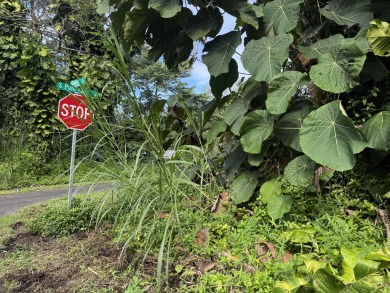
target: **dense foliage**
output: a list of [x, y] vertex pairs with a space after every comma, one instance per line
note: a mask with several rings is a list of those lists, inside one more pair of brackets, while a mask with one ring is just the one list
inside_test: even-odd
[[[149, 57], [157, 60], [162, 56], [170, 69], [177, 70], [196, 59], [193, 53], [194, 43], [204, 44], [202, 60], [206, 65], [210, 74], [210, 86], [215, 99], [205, 107], [198, 128], [204, 130], [215, 109], [223, 109], [222, 119], [212, 124], [210, 130], [198, 138], [198, 143], [209, 141], [210, 149], [230, 152], [229, 158], [222, 158], [222, 163], [230, 180], [234, 202], [239, 203], [249, 201], [259, 182], [268, 181], [270, 172], [281, 173], [284, 169], [284, 175], [291, 184], [309, 186], [316, 169], [318, 178], [326, 169], [327, 174], [353, 169], [359, 157], [359, 168], [371, 169], [380, 164], [388, 164], [388, 151], [390, 147], [390, 118], [388, 93], [389, 49], [389, 4], [385, 1], [351, 0], [315, 1], [306, 0], [288, 1], [281, 0], [248, 2], [236, 0], [222, 1], [118, 1], [100, 1], [100, 8], [105, 12], [109, 12], [113, 26], [126, 49], [146, 43], [150, 46]], [[279, 217], [289, 209], [291, 198], [275, 193], [270, 202], [278, 202], [279, 212], [275, 217]], [[238, 61], [249, 73], [249, 78], [242, 80], [238, 91], [225, 94], [238, 80]], [[225, 33], [220, 32], [224, 19], [225, 12], [236, 19], [235, 30]], [[241, 44], [245, 46], [239, 61], [234, 55]], [[316, 179], [323, 184], [327, 181], [326, 175]], [[276, 181], [269, 181], [270, 187], [275, 188]], [[210, 158], [218, 161], [218, 156]]]

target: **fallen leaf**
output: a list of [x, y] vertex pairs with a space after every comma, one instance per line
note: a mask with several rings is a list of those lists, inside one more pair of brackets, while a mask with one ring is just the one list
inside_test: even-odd
[[261, 260], [262, 262], [266, 262], [270, 260], [271, 259], [265, 256], [270, 252], [271, 253], [271, 257], [272, 259], [276, 259], [277, 255], [277, 251], [274, 245], [270, 243], [265, 241], [261, 241], [257, 240], [257, 242], [261, 242], [259, 244], [255, 244], [255, 248], [257, 252], [258, 256]]
[[204, 246], [208, 239], [209, 233], [209, 228], [205, 228], [200, 230], [197, 232], [197, 244], [201, 246]]
[[228, 203], [229, 199], [229, 195], [227, 191], [225, 190], [224, 190], [217, 196], [211, 208], [211, 212], [215, 212], [218, 213], [223, 212], [224, 208], [224, 206]]
[[277, 252], [275, 246], [270, 243], [263, 241], [263, 243], [267, 246], [271, 253], [272, 258], [275, 259], [277, 256]]
[[217, 263], [212, 263], [208, 264], [204, 266], [200, 269], [202, 273], [208, 272], [209, 271], [213, 269], [217, 266]]
[[287, 263], [293, 258], [294, 254], [290, 252], [286, 251], [284, 254], [283, 258], [283, 262], [286, 263]]
[[159, 216], [160, 219], [164, 219], [168, 218], [170, 214], [168, 213], [161, 213]]
[[211, 208], [211, 213], [212, 213], [217, 210], [218, 204], [219, 206], [220, 195], [217, 195], [215, 198], [214, 202]]

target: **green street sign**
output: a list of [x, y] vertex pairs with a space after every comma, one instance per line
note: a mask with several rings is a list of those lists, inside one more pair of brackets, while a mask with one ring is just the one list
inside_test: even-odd
[[56, 84], [56, 88], [59, 90], [67, 91], [71, 93], [79, 93], [79, 90], [74, 87], [71, 85], [61, 82], [57, 82]]
[[86, 85], [86, 79], [84, 78], [81, 78], [73, 80], [69, 83], [73, 86], [76, 87], [80, 87], [80, 85]]
[[82, 95], [85, 94], [92, 97], [98, 97], [99, 93], [98, 92], [93, 90], [89, 90], [89, 89], [84, 91], [80, 88], [77, 88], [71, 85], [61, 82], [57, 82], [56, 84], [56, 88], [59, 90], [66, 91], [72, 93], [78, 93]]
[[95, 98], [98, 97], [99, 93], [97, 91], [91, 90], [86, 90], [87, 94], [90, 96]]

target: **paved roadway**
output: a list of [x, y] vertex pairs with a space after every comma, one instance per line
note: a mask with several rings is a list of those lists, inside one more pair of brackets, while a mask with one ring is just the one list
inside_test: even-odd
[[[47, 200], [64, 196], [67, 196], [68, 192], [68, 188], [59, 188], [61, 189], [46, 190], [29, 192], [6, 194], [8, 195], [0, 195], [0, 217], [8, 214], [13, 213], [21, 209], [26, 206], [34, 204], [40, 203]], [[104, 184], [98, 184], [93, 187], [91, 191], [96, 192], [107, 189], [112, 185], [102, 183]], [[86, 193], [90, 190], [90, 185], [87, 186], [75, 187], [75, 193]]]

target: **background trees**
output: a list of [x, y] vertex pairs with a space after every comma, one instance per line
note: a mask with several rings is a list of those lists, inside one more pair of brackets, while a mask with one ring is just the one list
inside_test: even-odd
[[[15, 155], [17, 161], [23, 152], [35, 157], [37, 162], [50, 160], [67, 151], [70, 141], [63, 139], [68, 135], [64, 127], [57, 117], [57, 103], [66, 93], [58, 91], [55, 86], [57, 81], [69, 82], [73, 79], [85, 77], [90, 88], [99, 92], [98, 102], [99, 108], [97, 119], [103, 119], [110, 123], [121, 123], [124, 115], [132, 115], [123, 112], [124, 107], [116, 87], [117, 72], [113, 65], [113, 55], [104, 44], [103, 40], [108, 28], [105, 24], [108, 18], [96, 12], [97, 7], [95, 1], [80, 2], [76, 1], [63, 1], [59, 3], [44, 0], [22, 1], [17, 0], [13, 1], [3, 0], [0, 4], [0, 124], [1, 158], [8, 161]], [[133, 59], [130, 52], [126, 58], [131, 62], [128, 68], [136, 85], [139, 100], [147, 104], [158, 96], [189, 91], [179, 79], [182, 75], [170, 72], [160, 63], [152, 63], [142, 56]], [[79, 150], [87, 156], [93, 148], [93, 131], [88, 130], [79, 137], [89, 137], [82, 140]], [[8, 164], [11, 174], [14, 164]], [[18, 149], [19, 153], [12, 153]]]

